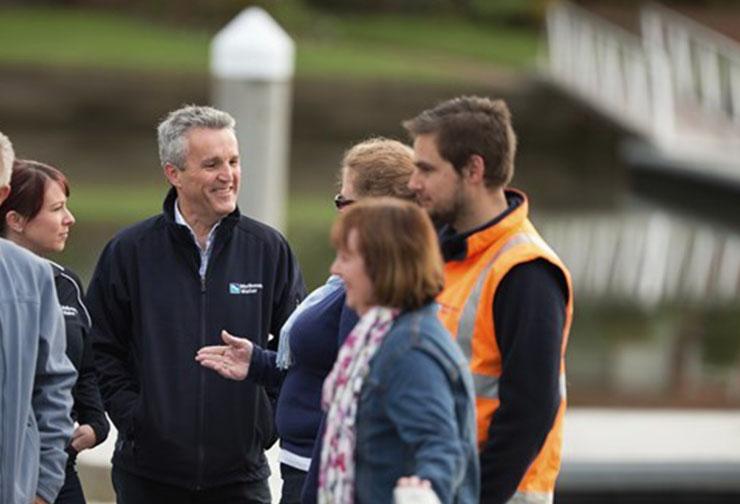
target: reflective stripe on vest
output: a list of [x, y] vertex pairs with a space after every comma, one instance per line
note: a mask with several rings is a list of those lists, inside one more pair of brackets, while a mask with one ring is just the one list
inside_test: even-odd
[[507, 504], [552, 504], [554, 501], [554, 495], [550, 492], [527, 492], [517, 491], [507, 502]]
[[528, 243], [533, 243], [549, 251], [550, 249], [544, 241], [535, 239], [535, 237], [524, 233], [519, 233], [511, 236], [503, 246], [498, 250], [490, 261], [482, 270], [473, 289], [467, 299], [462, 311], [459, 321], [457, 333], [457, 341], [465, 357], [470, 361], [472, 354], [472, 342], [476, 320], [478, 307], [483, 288], [489, 273], [495, 263], [505, 252], [518, 245]]
[[[506, 252], [516, 246], [527, 243], [532, 243], [545, 250], [551, 252], [550, 247], [539, 237], [525, 233], [518, 233], [511, 236], [503, 246], [498, 250], [490, 261], [482, 270], [464, 306], [459, 320], [457, 334], [457, 342], [468, 362], [472, 360], [472, 343], [476, 321], [478, 307], [485, 282], [495, 262]], [[498, 399], [499, 377], [472, 372], [476, 396], [489, 399]], [[565, 376], [561, 373], [559, 383], [561, 398], [565, 398]]]
[[[485, 375], [478, 373], [472, 373], [473, 377], [475, 392], [476, 396], [489, 399], [499, 399], [498, 388], [499, 390], [499, 377]], [[567, 396], [567, 392], [566, 377], [564, 373], [560, 373], [559, 378], [559, 391], [561, 399], [565, 399]]]

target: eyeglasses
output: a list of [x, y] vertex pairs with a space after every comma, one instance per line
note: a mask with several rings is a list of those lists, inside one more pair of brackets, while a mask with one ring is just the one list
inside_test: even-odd
[[341, 193], [337, 193], [339, 194], [336, 194], [333, 201], [337, 210], [341, 210], [341, 209], [354, 203], [356, 201], [351, 199], [345, 198]]

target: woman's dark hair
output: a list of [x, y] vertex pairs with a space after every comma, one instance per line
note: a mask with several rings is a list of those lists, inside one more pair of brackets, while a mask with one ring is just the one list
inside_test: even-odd
[[13, 210], [28, 220], [33, 219], [39, 212], [43, 206], [47, 183], [51, 181], [58, 183], [64, 191], [65, 195], [69, 198], [70, 190], [67, 179], [63, 173], [54, 167], [37, 161], [16, 159], [13, 165], [13, 169], [10, 181], [11, 192], [7, 198], [0, 206], [0, 236], [5, 236], [7, 231], [7, 214]]

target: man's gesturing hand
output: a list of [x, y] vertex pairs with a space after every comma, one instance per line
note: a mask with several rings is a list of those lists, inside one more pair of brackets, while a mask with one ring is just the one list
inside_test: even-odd
[[196, 355], [195, 360], [203, 366], [214, 370], [224, 377], [233, 380], [244, 380], [247, 376], [252, 355], [253, 345], [248, 339], [236, 337], [223, 330], [221, 336], [225, 344], [220, 346], [206, 346], [199, 349]]

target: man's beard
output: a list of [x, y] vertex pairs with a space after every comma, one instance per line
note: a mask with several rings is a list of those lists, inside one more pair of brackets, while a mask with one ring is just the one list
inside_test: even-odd
[[457, 190], [453, 193], [453, 197], [443, 206], [439, 206], [430, 208], [427, 211], [436, 229], [446, 225], [452, 226], [456, 222], [464, 207], [464, 198], [458, 187]]

